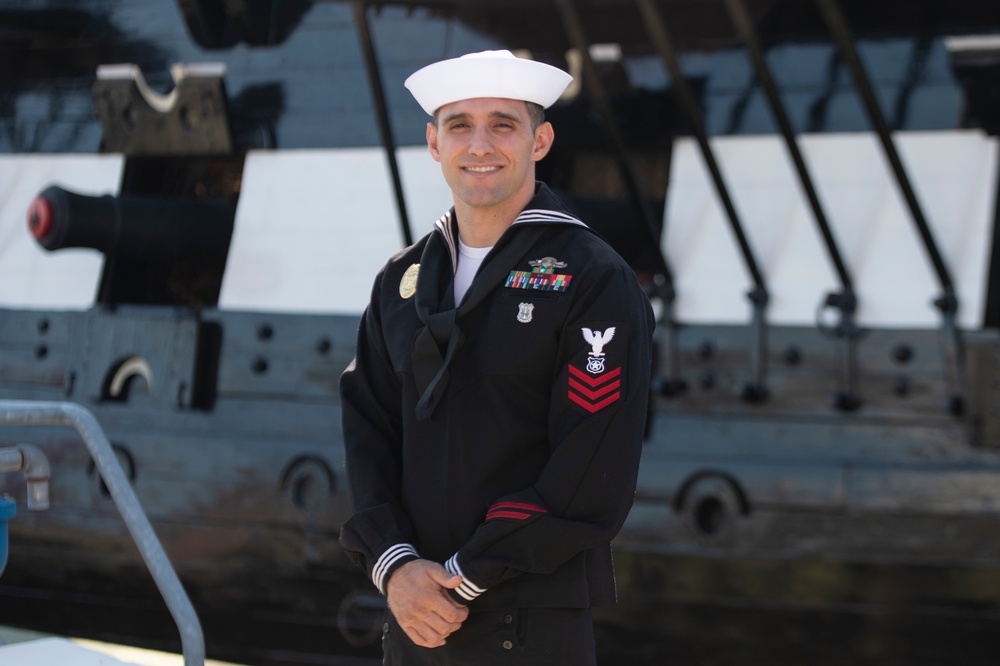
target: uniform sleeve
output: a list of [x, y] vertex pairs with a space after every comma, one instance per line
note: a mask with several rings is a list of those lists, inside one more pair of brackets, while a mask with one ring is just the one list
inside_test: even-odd
[[401, 428], [401, 384], [393, 371], [382, 333], [379, 309], [380, 276], [376, 281], [370, 304], [361, 318], [355, 358], [341, 376], [340, 386], [347, 478], [355, 512], [342, 526], [340, 540], [342, 546], [354, 563], [363, 566], [378, 589], [385, 595], [388, 578], [400, 566], [419, 557], [412, 544], [412, 528], [408, 515], [399, 507]]
[[473, 535], [445, 565], [448, 570], [463, 577], [464, 583], [451, 594], [458, 601], [466, 604], [504, 580], [522, 573], [550, 573], [579, 553], [609, 542], [621, 527], [632, 505], [646, 420], [654, 322], [649, 304], [630, 269], [616, 265], [611, 272], [590, 280], [578, 297], [562, 333], [556, 376], [551, 392], [549, 426], [551, 456], [533, 486], [496, 500]]

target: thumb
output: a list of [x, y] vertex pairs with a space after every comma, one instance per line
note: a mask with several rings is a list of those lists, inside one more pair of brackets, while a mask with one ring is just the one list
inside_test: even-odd
[[434, 570], [432, 576], [439, 585], [448, 589], [456, 589], [463, 581], [462, 577], [457, 575], [452, 574], [442, 567], [442, 568]]
[[460, 576], [456, 575], [452, 575], [446, 580], [441, 583], [444, 588], [450, 589], [454, 589], [458, 587], [462, 584], [463, 580]]

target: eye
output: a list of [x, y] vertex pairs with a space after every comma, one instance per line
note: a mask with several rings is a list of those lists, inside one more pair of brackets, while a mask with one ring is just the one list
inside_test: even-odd
[[466, 129], [468, 126], [468, 124], [464, 122], [455, 122], [448, 125], [449, 131], [456, 131]]

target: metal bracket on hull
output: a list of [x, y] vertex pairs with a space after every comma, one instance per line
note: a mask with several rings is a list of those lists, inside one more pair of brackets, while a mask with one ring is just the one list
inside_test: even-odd
[[233, 143], [229, 125], [223, 66], [215, 64], [175, 66], [171, 71], [175, 84], [175, 88], [165, 95], [158, 94], [147, 85], [140, 69], [135, 64], [100, 66], [92, 91], [95, 107], [102, 124], [104, 151], [121, 152], [128, 156], [149, 155], [225, 155], [232, 151]]

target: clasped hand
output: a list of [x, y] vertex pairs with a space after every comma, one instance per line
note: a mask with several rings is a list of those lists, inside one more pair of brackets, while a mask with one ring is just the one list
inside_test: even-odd
[[456, 588], [461, 584], [462, 578], [452, 574], [436, 562], [421, 559], [406, 563], [394, 572], [387, 585], [387, 597], [389, 608], [399, 625], [414, 643], [423, 647], [434, 648], [445, 644], [445, 639], [459, 628], [468, 615], [468, 608], [456, 602], [447, 594], [447, 590]]

